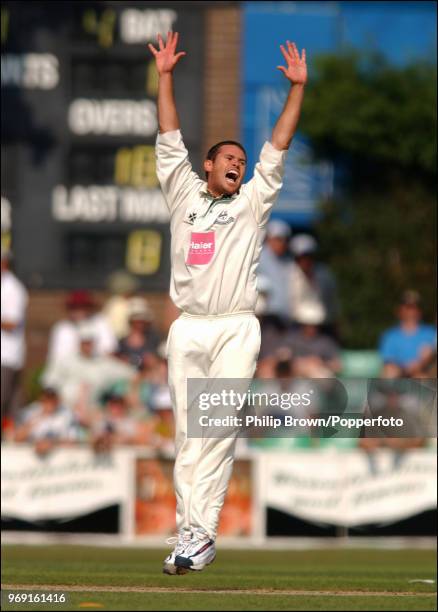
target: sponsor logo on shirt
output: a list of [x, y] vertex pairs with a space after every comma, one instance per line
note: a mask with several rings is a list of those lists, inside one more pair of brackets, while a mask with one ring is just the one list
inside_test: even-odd
[[215, 234], [214, 230], [209, 232], [191, 232], [190, 243], [189, 249], [186, 261], [187, 265], [204, 265], [209, 263], [213, 258], [215, 251]]

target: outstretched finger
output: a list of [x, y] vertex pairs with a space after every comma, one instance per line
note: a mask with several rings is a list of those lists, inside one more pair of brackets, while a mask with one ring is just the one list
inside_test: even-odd
[[156, 56], [158, 52], [153, 45], [149, 43], [148, 46], [149, 49], [154, 56]]
[[161, 34], [158, 34], [157, 37], [160, 51], [164, 50], [164, 45], [163, 40]]
[[186, 55], [186, 52], [179, 52], [179, 53], [175, 55], [175, 58], [176, 62], [179, 61], [180, 58]]
[[172, 45], [174, 50], [176, 49], [178, 41], [179, 36], [178, 32], [174, 32], [173, 35]]
[[285, 74], [286, 76], [287, 72], [287, 71], [285, 67], [283, 66], [277, 66], [277, 69], [283, 72], [283, 74]]
[[301, 58], [301, 60], [304, 64], [306, 61], [306, 51], [303, 47]]
[[292, 43], [288, 40], [287, 39], [286, 43], [289, 54], [290, 55], [293, 60], [295, 55]]
[[291, 60], [291, 58], [290, 56], [283, 45], [280, 45], [280, 49], [282, 53], [285, 58], [287, 63], [290, 64]]
[[290, 41], [286, 41], [288, 42], [288, 46], [289, 52], [294, 60], [297, 61], [300, 59], [298, 51], [296, 46], [295, 43], [291, 43]]

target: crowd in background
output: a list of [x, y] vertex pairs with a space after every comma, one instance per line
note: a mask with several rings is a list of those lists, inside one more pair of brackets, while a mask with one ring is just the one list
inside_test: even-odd
[[[40, 394], [32, 401], [27, 403], [20, 379], [25, 363], [25, 331], [28, 296], [26, 289], [11, 270], [11, 252], [2, 249], [1, 280], [1, 397], [3, 437], [9, 440], [32, 443], [41, 455], [60, 445], [91, 443], [96, 451], [107, 451], [117, 444], [147, 445], [171, 456], [173, 449], [173, 419], [170, 393], [167, 383], [166, 338], [160, 335], [150, 306], [139, 289], [137, 280], [125, 272], [116, 272], [109, 280], [110, 298], [102, 305], [98, 305], [89, 291], [73, 291], [66, 299], [64, 317], [53, 324], [49, 334], [47, 355], [40, 381]], [[268, 224], [258, 272], [259, 299], [256, 308], [261, 327], [261, 348], [256, 377], [257, 381], [274, 380], [280, 391], [289, 388], [298, 379], [334, 379], [344, 373], [339, 329], [340, 305], [334, 276], [329, 267], [318, 259], [318, 243], [312, 235], [303, 233], [291, 236], [290, 226], [279, 219]], [[382, 365], [380, 375], [385, 379], [435, 377], [436, 329], [422, 322], [421, 298], [414, 290], [406, 290], [395, 310], [398, 320], [390, 330], [383, 330], [378, 350]], [[390, 442], [368, 438], [361, 445], [367, 451]], [[422, 445], [419, 437], [410, 446]]]

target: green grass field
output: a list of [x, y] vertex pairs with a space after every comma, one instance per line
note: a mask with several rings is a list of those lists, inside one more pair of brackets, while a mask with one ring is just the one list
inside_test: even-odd
[[[302, 610], [436, 610], [435, 584], [410, 583], [410, 580], [435, 580], [436, 553], [429, 550], [342, 550], [278, 551], [219, 551], [216, 561], [202, 573], [193, 573], [183, 576], [169, 576], [161, 574], [161, 564], [165, 554], [164, 550], [119, 549], [76, 546], [3, 546], [2, 581], [2, 609], [7, 610]], [[62, 593], [65, 586], [66, 604], [9, 603], [7, 595], [29, 593], [34, 595], [40, 590]]]

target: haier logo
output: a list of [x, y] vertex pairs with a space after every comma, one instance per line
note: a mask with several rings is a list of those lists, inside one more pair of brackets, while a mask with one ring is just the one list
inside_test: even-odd
[[210, 242], [206, 243], [204, 242], [196, 243], [192, 241], [191, 244], [191, 248], [197, 250], [195, 249], [211, 250], [212, 246], [212, 243]]
[[187, 256], [186, 263], [189, 265], [204, 265], [209, 263], [212, 259], [215, 253], [215, 234], [213, 230], [208, 232], [192, 232], [191, 234], [189, 250]]

